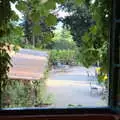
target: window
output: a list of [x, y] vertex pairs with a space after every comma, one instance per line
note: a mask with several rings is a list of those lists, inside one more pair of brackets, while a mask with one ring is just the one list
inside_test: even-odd
[[120, 23], [119, 21], [120, 17], [118, 11], [120, 8], [118, 7], [120, 3], [118, 0], [114, 1], [113, 2], [113, 16], [112, 25], [111, 40], [110, 45], [111, 43], [110, 48], [110, 57], [111, 55], [110, 60], [110, 81], [111, 79], [110, 83], [111, 81], [110, 85], [110, 89], [111, 89], [112, 87], [112, 91], [110, 90], [111, 92], [109, 93], [111, 94], [110, 97], [110, 102], [111, 106], [117, 107], [119, 104], [119, 94], [120, 90], [119, 92], [120, 81], [119, 83], [120, 79], [120, 50], [119, 52], [120, 48], [120, 42], [119, 38], [120, 32], [120, 27], [119, 29]]
[[[113, 14], [112, 29], [111, 33], [110, 48], [110, 77], [110, 92], [109, 101], [110, 107], [116, 107], [120, 106], [120, 74], [120, 45], [119, 34], [120, 30], [119, 26], [120, 22], [119, 19], [119, 15], [117, 12], [117, 17], [115, 16], [116, 14], [116, 6], [120, 4], [118, 1], [119, 0], [115, 0], [119, 3], [115, 3], [117, 2], [113, 1]], [[46, 109], [48, 110], [44, 109], [40, 110], [39, 108], [31, 109], [23, 109], [21, 108], [17, 110], [7, 109], [9, 110], [4, 109], [0, 111], [2, 112], [0, 114], [31, 114], [29, 113], [36, 114], [60, 114], [58, 113], [65, 114], [70, 114], [89, 113], [116, 113], [113, 111], [108, 107], [106, 108], [96, 108], [88, 109], [90, 108], [76, 109]], [[117, 9], [118, 11], [118, 6]]]
[[[95, 10], [90, 11], [86, 4], [82, 5], [76, 5], [72, 0], [66, 4], [66, 10], [71, 8], [71, 12], [65, 12], [66, 18], [60, 19], [65, 21], [63, 22], [59, 22], [59, 24], [56, 29], [52, 42], [50, 38], [52, 33], [51, 28], [41, 21], [42, 26], [41, 27], [43, 35], [38, 35], [34, 34], [32, 29], [36, 21], [30, 21], [26, 14], [22, 25], [25, 32], [22, 40], [14, 40], [16, 29], [10, 37], [13, 41], [22, 47], [39, 47], [46, 48], [51, 53], [49, 56], [53, 69], [51, 70], [50, 75], [47, 81], [48, 91], [52, 92], [52, 96], [51, 94], [46, 95], [43, 85], [45, 81], [46, 80], [40, 79], [44, 70], [45, 65], [44, 65], [46, 57], [47, 56], [45, 52], [28, 49], [22, 48], [12, 57], [12, 61], [13, 67], [11, 67], [9, 76], [10, 80], [8, 81], [15, 83], [9, 85], [6, 90], [3, 94], [3, 98], [2, 102], [3, 108], [26, 107], [39, 107], [66, 108], [70, 107], [74, 108], [87, 107], [102, 107], [108, 105], [108, 74], [107, 63], [108, 59], [107, 55], [108, 33], [108, 21], [104, 22], [105, 16], [103, 20], [99, 20], [104, 14], [100, 11], [103, 10], [101, 6], [99, 11], [97, 8], [97, 6], [104, 4], [104, 2], [98, 2]], [[91, 14], [94, 13], [99, 18], [94, 20]], [[62, 5], [58, 14], [63, 10], [64, 5]], [[91, 4], [93, 7], [95, 3]], [[49, 47], [52, 43], [51, 49]], [[97, 25], [101, 23], [101, 26]], [[69, 25], [71, 29], [67, 27]], [[72, 7], [69, 6], [70, 3]], [[98, 30], [101, 29], [101, 32]], [[105, 10], [108, 8], [104, 8]], [[63, 24], [64, 23], [64, 28]]]

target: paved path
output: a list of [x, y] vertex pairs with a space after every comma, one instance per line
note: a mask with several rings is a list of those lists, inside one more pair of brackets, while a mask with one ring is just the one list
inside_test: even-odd
[[[54, 102], [55, 102], [52, 107], [57, 107], [59, 108], [68, 107], [69, 104], [76, 105], [76, 106], [81, 105], [83, 107], [95, 107], [106, 106], [107, 104], [106, 102], [102, 100], [100, 94], [99, 96], [95, 90], [91, 96], [90, 91], [90, 79], [94, 81], [96, 81], [94, 69], [94, 67], [89, 69], [87, 69], [83, 67], [72, 67], [74, 68], [70, 68], [68, 72], [51, 72], [51, 73], [47, 82], [48, 90], [50, 94], [51, 92], [54, 96]], [[91, 77], [88, 78], [87, 73], [87, 71], [91, 73]], [[102, 90], [100, 89], [97, 91], [99, 92]]]
[[[106, 102], [101, 99], [101, 96], [97, 95], [91, 96], [90, 91], [90, 81], [88, 80], [92, 80], [94, 81], [97, 79], [93, 76], [95, 76], [94, 68], [87, 69], [83, 67], [72, 67], [66, 72], [61, 72], [51, 71], [49, 78], [46, 83], [47, 83], [47, 88], [48, 92], [53, 94], [54, 96], [54, 104], [51, 106], [54, 107], [59, 107], [57, 108], [64, 107], [68, 107], [69, 104], [78, 105], [82, 105], [82, 107], [91, 107], [102, 106], [106, 106]], [[40, 79], [42, 76], [43, 78], [43, 73], [45, 70], [47, 63], [47, 53], [45, 52], [27, 49], [21, 49], [19, 52], [12, 57], [12, 62], [13, 66], [10, 70], [9, 77], [13, 79], [18, 79], [31, 80]], [[87, 72], [90, 72], [90, 76], [88, 79], [87, 75]]]
[[33, 50], [27, 49], [22, 49], [12, 57], [12, 62], [13, 68], [12, 66], [9, 73], [9, 77], [13, 79], [17, 79], [32, 80], [36, 80], [41, 78], [42, 76], [43, 78], [43, 74], [45, 70], [47, 63], [47, 54], [46, 52]]

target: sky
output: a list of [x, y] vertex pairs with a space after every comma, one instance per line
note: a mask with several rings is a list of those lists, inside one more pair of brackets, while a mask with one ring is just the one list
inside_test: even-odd
[[[23, 16], [23, 15], [20, 11], [16, 9], [15, 4], [11, 3], [11, 9], [14, 10], [19, 17], [21, 20]], [[68, 14], [70, 13], [60, 10], [59, 11], [57, 14], [57, 17], [63, 17], [63, 18], [70, 15]], [[56, 10], [57, 10], [57, 9], [56, 8]]]
[[[63, 17], [63, 18], [70, 15], [71, 14], [62, 10], [59, 10], [58, 14], [57, 12], [57, 17]], [[16, 13], [17, 15], [18, 13], [19, 18], [22, 19], [23, 15], [20, 11], [19, 13], [19, 10], [16, 9], [15, 4], [11, 3], [11, 9], [15, 11]], [[95, 1], [96, 0], [91, 0], [91, 3], [94, 3]], [[56, 7], [60, 6], [57, 4], [56, 4]], [[56, 11], [58, 9], [54, 10]]]
[[22, 19], [23, 15], [20, 11], [19, 13], [19, 10], [16, 9], [15, 4], [11, 3], [11, 9], [16, 12], [16, 14], [20, 17], [18, 18]]
[[[16, 9], [15, 4], [11, 3], [11, 9], [14, 10], [19, 17], [20, 21], [19, 19], [19, 24], [23, 19], [23, 15], [20, 11]], [[62, 10], [59, 10], [58, 14], [57, 12], [57, 17], [59, 17], [66, 18], [64, 17], [71, 15], [69, 13]], [[60, 29], [62, 26], [63, 25], [62, 22], [60, 22], [56, 25], [56, 29]], [[57, 10], [58, 9], [54, 10], [57, 11]], [[56, 4], [56, 6], [57, 6], [57, 5]]]

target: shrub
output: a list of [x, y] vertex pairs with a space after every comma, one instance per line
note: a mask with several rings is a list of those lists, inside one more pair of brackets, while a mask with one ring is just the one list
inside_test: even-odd
[[3, 90], [2, 97], [2, 106], [3, 108], [10, 107], [8, 108], [13, 107], [31, 107], [38, 106], [40, 107], [44, 105], [51, 105], [52, 103], [52, 96], [49, 94], [47, 94], [45, 80], [47, 79], [49, 70], [49, 66], [44, 73], [44, 77], [39, 80], [32, 80], [34, 81], [28, 80], [8, 80], [10, 81], [10, 85], [9, 83], [4, 91]]
[[61, 50], [68, 50], [73, 49], [77, 47], [74, 41], [64, 40], [65, 39], [61, 40], [58, 40], [54, 41], [53, 46], [52, 44], [52, 49]]
[[11, 80], [11, 84], [7, 85], [7, 87], [3, 93], [2, 96], [2, 106], [5, 107], [28, 107], [32, 105], [31, 93], [32, 87], [30, 83], [30, 82], [23, 83], [25, 82], [23, 81]]
[[51, 50], [50, 53], [50, 57], [49, 58], [51, 65], [56, 65], [56, 63], [61, 62], [59, 63], [70, 65], [74, 65], [78, 64], [79, 59], [78, 61], [78, 55], [76, 51], [74, 50]]

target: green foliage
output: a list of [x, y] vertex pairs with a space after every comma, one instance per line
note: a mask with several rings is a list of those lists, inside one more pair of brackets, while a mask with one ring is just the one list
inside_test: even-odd
[[[16, 19], [15, 15], [11, 9], [10, 4], [11, 2], [14, 3], [16, 2], [16, 7], [23, 13], [29, 12], [28, 13], [28, 17], [31, 21], [35, 21], [35, 22], [37, 25], [36, 21], [40, 21], [41, 16], [45, 16], [49, 18], [50, 10], [54, 9], [57, 1], [59, 0], [53, 0], [52, 1], [52, 2], [48, 0], [49, 1], [43, 2], [42, 2], [39, 0], [29, 0], [25, 1], [23, 0], [19, 1], [15, 0], [1, 0], [0, 3], [0, 38], [3, 37], [7, 37], [9, 34], [11, 30], [11, 28], [9, 26], [10, 20], [14, 20], [14, 17], [16, 21]], [[10, 57], [8, 53], [7, 54], [7, 49], [4, 49], [6, 41], [0, 42], [0, 61], [1, 59], [0, 66], [0, 93], [4, 91], [3, 90], [7, 84], [8, 80], [8, 74], [10, 63]], [[35, 18], [38, 18], [36, 19], [34, 19], [36, 15], [40, 16]], [[0, 98], [0, 106], [1, 104], [1, 96]], [[64, 1], [60, 0], [59, 1], [60, 3]], [[54, 17], [54, 22], [52, 24], [56, 21]]]
[[[8, 75], [7, 77], [9, 70], [9, 68], [11, 65], [9, 52], [9, 48], [10, 46], [6, 44], [1, 42], [0, 45], [0, 95], [1, 93], [2, 94], [6, 87], [9, 82], [8, 79]], [[1, 105], [1, 95], [0, 96], [0, 107]]]
[[[9, 1], [11, 0], [1, 0], [0, 5], [0, 37], [2, 34], [2, 32], [5, 32], [3, 28], [2, 30], [3, 25], [5, 25], [6, 27], [8, 20], [9, 22], [9, 20], [11, 16], [11, 12], [10, 5]], [[3, 13], [3, 11], [4, 11], [4, 12]]]
[[32, 87], [29, 81], [27, 81], [25, 82], [27, 83], [23, 83], [26, 81], [23, 81], [12, 80], [10, 86], [9, 84], [3, 92], [2, 99], [2, 106], [5, 107], [28, 107], [32, 106], [32, 102], [31, 95], [32, 97], [31, 90], [32, 92]]
[[55, 25], [57, 23], [57, 19], [54, 15], [50, 14], [49, 14], [46, 19], [46, 22], [48, 26]]
[[42, 21], [40, 20], [44, 19], [43, 22], [49, 26], [55, 25], [57, 22], [56, 16], [55, 15], [50, 13], [50, 10], [54, 10], [56, 7], [56, 2], [60, 2], [59, 3], [63, 2], [63, 0], [62, 1], [58, 0], [53, 0], [49, 1], [49, 0], [42, 1], [36, 0], [31, 1], [27, 0], [29, 1], [21, 1], [17, 2], [16, 6], [18, 10], [22, 12], [27, 18], [27, 19], [33, 23], [32, 26], [33, 24], [34, 29], [33, 33], [36, 34], [40, 34], [42, 31], [42, 26], [40, 26], [40, 22], [38, 21]]
[[39, 80], [32, 80], [34, 81], [28, 80], [9, 80], [10, 82], [10, 84], [7, 84], [6, 87], [2, 93], [3, 93], [1, 97], [2, 97], [1, 102], [2, 107], [4, 108], [7, 107], [5, 108], [12, 107], [10, 108], [21, 107], [39, 107], [51, 105], [53, 102], [53, 98], [52, 94], [47, 94], [45, 81], [46, 81], [49, 70], [49, 68], [45, 70], [44, 77]]
[[65, 50], [71, 49], [75, 49], [76, 48], [76, 44], [72, 41], [61, 40], [57, 40], [53, 42], [52, 49], [61, 50], [67, 49]]
[[[96, 0], [93, 2], [90, 1], [92, 0], [76, 0], [77, 3], [81, 2], [80, 3], [79, 5], [74, 4], [74, 2], [72, 1], [68, 1], [64, 4], [62, 5], [65, 11], [72, 12], [74, 13], [67, 17], [63, 20], [66, 27], [67, 25], [69, 30], [70, 29], [72, 36], [73, 34], [73, 38], [77, 43], [77, 45], [81, 48], [79, 49], [80, 53], [80, 61], [84, 66], [88, 67], [94, 64], [99, 63], [99, 65], [103, 68], [105, 73], [109, 72], [108, 71], [108, 51], [107, 53], [109, 34], [110, 23], [111, 13], [111, 0], [108, 3], [108, 0]], [[83, 7], [80, 6], [82, 5]]]
[[72, 36], [70, 33], [71, 32], [66, 29], [61, 29], [63, 30], [57, 30], [54, 32], [54, 36], [52, 40], [53, 41], [52, 45], [52, 49], [61, 50], [67, 49], [65, 50], [72, 49], [76, 49], [77, 47], [75, 42], [73, 41]]
[[75, 2], [77, 5], [81, 4], [84, 0], [75, 0]]
[[[42, 17], [39, 21], [39, 25], [35, 23], [34, 23], [28, 19], [30, 18], [27, 17], [27, 14], [24, 23], [23, 21], [23, 25], [25, 36], [25, 41], [28, 41], [24, 43], [30, 45], [34, 45], [32, 46], [37, 47], [46, 48], [48, 44], [49, 47], [49, 43], [50, 43], [53, 36], [53, 32], [54, 26], [53, 28], [53, 23], [51, 23], [48, 19], [47, 21], [46, 17]], [[48, 21], [50, 26], [48, 26], [48, 22], [47, 24]], [[53, 15], [52, 14], [50, 15], [49, 16], [49, 17]], [[53, 22], [55, 22], [54, 20]]]
[[33, 82], [33, 89], [35, 94], [34, 95], [34, 102], [35, 106], [41, 105], [44, 101], [45, 93], [46, 92], [45, 89], [46, 91], [45, 86], [45, 82], [41, 80], [37, 81], [33, 81], [32, 84]]
[[[94, 28], [89, 29], [88, 31], [88, 28], [91, 24], [91, 19], [89, 16], [89, 11], [87, 11], [86, 14], [81, 14], [80, 16], [80, 13], [85, 13], [82, 11], [77, 11], [79, 12], [74, 11], [76, 9], [70, 9], [76, 13], [72, 14], [74, 19], [67, 19], [67, 23], [70, 20], [76, 21], [76, 23], [80, 23], [81, 24], [77, 24], [74, 28], [73, 21], [72, 24], [73, 28], [70, 29], [73, 36], [80, 35], [73, 39], [75, 40], [79, 43], [84, 32], [89, 31], [88, 32], [83, 39], [83, 43], [84, 43], [88, 46], [87, 48], [83, 45], [81, 49], [81, 50], [83, 53], [81, 58], [84, 58], [86, 65], [89, 60], [97, 61], [100, 59], [100, 64], [106, 68], [107, 68], [106, 64], [104, 63], [108, 63], [107, 60], [107, 53], [106, 51], [101, 53], [101, 56], [99, 56], [99, 52], [103, 50], [108, 44], [108, 33], [110, 20], [111, 12], [111, 0], [108, 3], [108, 0], [95, 0], [94, 4], [90, 4], [90, 0], [80, 0], [85, 2], [88, 6], [94, 20], [95, 20], [95, 24], [92, 27]], [[10, 2], [17, 2], [17, 6], [19, 10], [23, 13], [27, 12], [29, 20], [36, 24], [35, 26], [39, 25], [39, 22], [35, 22], [40, 20], [41, 18], [45, 17], [48, 24], [51, 25], [55, 24], [56, 20], [55, 16], [50, 13], [51, 10], [55, 9], [56, 5], [56, 3], [62, 3], [65, 1], [61, 0], [48, 0], [44, 1], [36, 0], [26, 0], [28, 1], [22, 0], [18, 2], [16, 1], [18, 0], [1, 0], [0, 3], [0, 37], [5, 37], [9, 34], [11, 30], [9, 26], [9, 24], [10, 20], [14, 18], [12, 12], [10, 5]], [[1, 59], [0, 66], [0, 73], [1, 71], [0, 78], [0, 86], [1, 90], [0, 93], [4, 91], [3, 90], [7, 84], [8, 83], [8, 79], [7, 74], [9, 69], [10, 63], [10, 57], [6, 49], [4, 49], [5, 43], [4, 45], [1, 41], [0, 46], [0, 61]], [[60, 60], [65, 62], [65, 63], [69, 63], [73, 62], [74, 58], [73, 52], [63, 52], [63, 53], [59, 51], [60, 52], [58, 52], [61, 57], [55, 58], [53, 56], [52, 62], [54, 62], [53, 59], [56, 60]], [[62, 58], [64, 54], [67, 61], [67, 62]], [[85, 53], [84, 52], [82, 51], [86, 50], [86, 55], [85, 57], [84, 57]], [[80, 26], [84, 26], [80, 29], [76, 29], [80, 27]], [[94, 40], [91, 40], [86, 36], [90, 36], [89, 37]], [[87, 66], [88, 66], [94, 62], [90, 62]], [[76, 0], [77, 4], [78, 2], [79, 4], [79, 0]], [[99, 47], [98, 51], [95, 47]], [[40, 32], [37, 27], [37, 33], [38, 31]], [[43, 37], [47, 35], [43, 34]], [[51, 18], [52, 19], [54, 20], [52, 22]], [[79, 20], [81, 20], [82, 17], [82, 21]], [[71, 25], [71, 24], [72, 23], [68, 24]], [[49, 20], [50, 17], [50, 22]], [[85, 28], [84, 30], [82, 29]], [[69, 59], [71, 58], [72, 60]], [[86, 11], [86, 7], [85, 10]]]
[[[75, 2], [71, 0], [67, 1], [66, 0], [65, 4], [61, 5], [62, 9], [66, 11], [66, 12], [70, 12], [71, 14], [68, 16], [64, 18], [61, 18], [62, 21], [65, 27], [66, 27], [70, 30], [72, 37], [73, 35], [73, 40], [76, 42], [77, 46], [81, 47], [80, 46], [82, 42], [82, 39], [81, 41], [83, 34], [84, 36], [84, 33], [88, 31], [88, 29], [91, 25], [93, 22], [91, 18], [91, 15], [86, 5], [75, 4]], [[77, 0], [80, 2], [81, 2], [81, 0]]]
[[[108, 71], [108, 52], [107, 52], [109, 36], [110, 21], [111, 13], [111, 1], [108, 2], [107, 0], [98, 1], [96, 0], [94, 3], [89, 5], [89, 8], [92, 14], [92, 18], [94, 19], [96, 23], [90, 27], [87, 33], [85, 33], [82, 39], [83, 43], [81, 49], [81, 51], [90, 51], [86, 53], [83, 52], [84, 60], [84, 65], [86, 62], [87, 64], [88, 58], [89, 60], [92, 55], [91, 62], [88, 66], [90, 66], [91, 63], [99, 62], [101, 67], [103, 68], [103, 72], [107, 73]], [[94, 54], [93, 55], [93, 50], [96, 53]], [[89, 55], [87, 58], [88, 53]]]
[[[0, 67], [1, 65], [0, 72], [0, 93], [2, 94], [4, 90], [5, 90], [7, 85], [11, 83], [8, 78], [8, 74], [10, 66], [12, 66], [10, 60], [11, 60], [10, 56], [11, 48], [10, 44], [12, 43], [13, 44], [17, 44], [15, 45], [19, 44], [21, 35], [22, 35], [22, 34], [21, 30], [22, 31], [20, 27], [15, 27], [17, 26], [12, 25], [12, 23], [8, 23], [7, 25], [7, 29], [5, 26], [4, 29], [5, 30], [9, 31], [9, 34], [5, 35], [3, 33], [0, 37], [0, 42], [1, 40], [0, 45]], [[1, 101], [1, 96], [0, 98], [0, 103]], [[1, 106], [1, 102], [0, 104]]]
[[50, 53], [50, 59], [49, 57], [50, 62], [52, 65], [56, 65], [57, 62], [59, 62], [63, 64], [74, 65], [78, 64], [79, 59], [78, 61], [78, 55], [76, 51], [74, 50], [51, 50]]
[[41, 79], [42, 80], [32, 81], [34, 94], [33, 98], [34, 104], [34, 106], [39, 107], [43, 107], [41, 106], [47, 105], [47, 106], [52, 104], [53, 103], [53, 99], [51, 94], [47, 94], [45, 81]]
[[16, 7], [17, 9], [23, 11], [21, 12], [27, 11], [27, 3], [28, 2], [24, 1], [20, 0], [22, 1], [18, 1]]
[[11, 23], [9, 23], [9, 28], [11, 29], [9, 33], [9, 35], [1, 37], [0, 40], [3, 42], [10, 43], [8, 44], [20, 45], [21, 47], [22, 43], [22, 40], [24, 35], [23, 30], [22, 28]]

